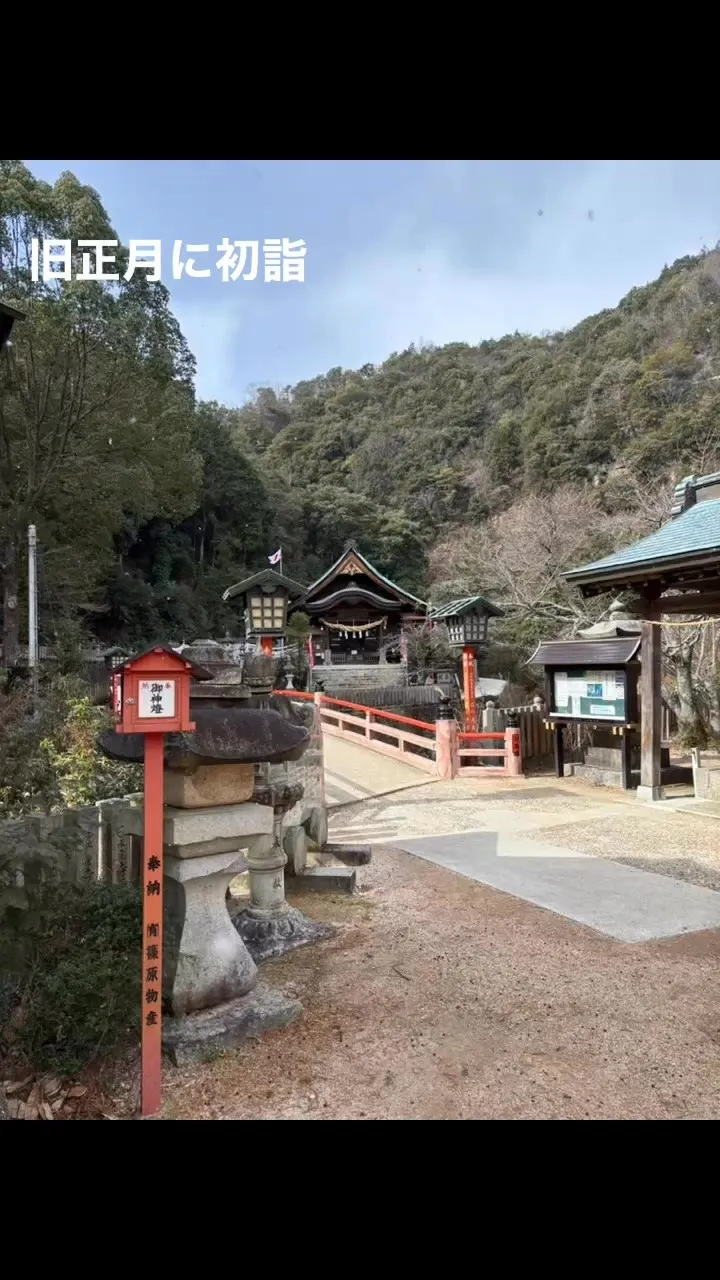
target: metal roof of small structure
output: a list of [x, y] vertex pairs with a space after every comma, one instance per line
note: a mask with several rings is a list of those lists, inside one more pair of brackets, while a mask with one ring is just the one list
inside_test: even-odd
[[570, 583], [580, 584], [585, 581], [600, 580], [606, 575], [610, 579], [620, 570], [638, 571], [645, 567], [655, 570], [664, 567], [671, 569], [688, 559], [697, 559], [713, 555], [720, 556], [720, 500], [716, 499], [697, 503], [650, 535], [601, 560], [584, 565], [567, 572], [563, 576]]
[[342, 553], [336, 560], [333, 565], [305, 589], [305, 596], [308, 597], [335, 573], [349, 555], [353, 555], [368, 572], [373, 577], [409, 602], [426, 608], [426, 603], [399, 586], [391, 580], [380, 573], [360, 551], [354, 542], [349, 542], [345, 547]]
[[641, 637], [637, 636], [606, 639], [541, 642], [526, 665], [535, 665], [567, 667], [577, 666], [584, 667], [599, 667], [624, 665], [635, 658], [641, 646]]
[[143, 657], [149, 656], [154, 653], [161, 652], [184, 664], [190, 671], [191, 677], [197, 681], [213, 680], [213, 674], [205, 668], [183, 657], [183, 655], [167, 645], [157, 644], [142, 650], [128, 658], [114, 670], [117, 674]]
[[483, 609], [489, 616], [504, 617], [503, 611], [479, 594], [454, 600], [444, 605], [433, 608], [428, 612], [428, 620], [437, 621], [453, 616], [460, 616], [474, 610]]
[[299, 597], [306, 593], [307, 587], [269, 568], [264, 569], [226, 589], [222, 596], [222, 600], [226, 601], [235, 596], [244, 593], [258, 585], [284, 586], [292, 597]]

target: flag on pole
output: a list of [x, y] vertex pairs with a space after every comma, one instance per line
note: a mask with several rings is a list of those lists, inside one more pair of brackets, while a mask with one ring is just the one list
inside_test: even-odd
[[269, 563], [273, 565], [281, 562], [282, 558], [282, 547], [273, 554], [268, 557]]

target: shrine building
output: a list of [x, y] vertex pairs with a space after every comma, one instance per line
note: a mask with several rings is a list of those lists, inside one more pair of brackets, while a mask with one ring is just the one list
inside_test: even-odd
[[303, 611], [311, 620], [313, 653], [316, 665], [372, 665], [387, 662], [401, 662], [403, 657], [402, 636], [403, 628], [424, 622], [427, 614], [427, 604], [383, 576], [352, 543], [343, 552], [333, 565], [305, 590], [305, 594], [291, 603], [290, 612]]
[[332, 566], [307, 587], [269, 567], [229, 587], [222, 596], [225, 601], [235, 598], [244, 603], [245, 635], [269, 653], [284, 635], [286, 620], [296, 613], [305, 613], [310, 620], [313, 667], [375, 666], [406, 663], [405, 633], [420, 624], [446, 627], [451, 645], [481, 649], [486, 646], [488, 619], [503, 615], [499, 609], [480, 596], [465, 598], [435, 609], [379, 572], [353, 542], [348, 544]]

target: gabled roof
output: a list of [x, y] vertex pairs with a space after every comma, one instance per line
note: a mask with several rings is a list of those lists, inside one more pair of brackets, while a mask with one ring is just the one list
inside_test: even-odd
[[490, 616], [500, 617], [504, 616], [503, 611], [480, 595], [472, 596], [458, 599], [428, 611], [428, 620], [437, 621], [454, 616], [461, 616], [476, 609], [484, 611]]
[[636, 635], [632, 637], [591, 640], [541, 642], [526, 665], [535, 665], [569, 667], [575, 666], [586, 667], [618, 666], [629, 662], [637, 655], [641, 645], [641, 637]]
[[350, 598], [354, 600], [366, 601], [376, 608], [393, 610], [397, 611], [399, 604], [397, 599], [390, 599], [353, 584], [353, 586], [331, 592], [328, 596], [323, 596], [310, 601], [305, 600], [301, 603], [314, 611], [326, 609], [331, 609], [339, 603]]
[[586, 581], [601, 580], [606, 576], [611, 579], [624, 569], [637, 572], [646, 566], [656, 571], [663, 567], [671, 569], [686, 560], [695, 561], [714, 556], [720, 558], [720, 499], [698, 503], [667, 523], [659, 530], [604, 559], [584, 565], [563, 575], [568, 582], [580, 584]]
[[400, 598], [409, 603], [426, 607], [425, 602], [406, 591], [380, 573], [362, 554], [354, 543], [349, 543], [342, 553], [331, 567], [306, 589], [304, 598], [308, 599], [333, 577], [341, 572], [343, 565], [355, 561], [358, 567], [357, 572], [366, 574], [377, 582], [389, 588]]
[[286, 588], [291, 597], [301, 596], [306, 592], [306, 588], [301, 584], [269, 568], [260, 571], [248, 578], [230, 587], [223, 593], [222, 600], [226, 601], [235, 596], [246, 592], [256, 585], [273, 587], [282, 586]]

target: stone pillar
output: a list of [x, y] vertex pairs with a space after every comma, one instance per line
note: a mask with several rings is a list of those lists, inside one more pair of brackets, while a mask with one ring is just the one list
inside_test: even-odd
[[505, 714], [501, 709], [496, 707], [493, 702], [488, 702], [482, 713], [482, 732], [501, 732], [505, 730]]
[[662, 731], [661, 720], [662, 712], [661, 689], [661, 628], [657, 620], [643, 620], [641, 626], [641, 740], [640, 785], [637, 790], [637, 798], [647, 802], [664, 799], [661, 783], [661, 741]]
[[258, 919], [268, 919], [288, 908], [285, 899], [284, 874], [287, 857], [282, 847], [283, 811], [273, 813], [273, 835], [271, 839], [258, 843], [246, 859], [247, 868], [250, 873], [251, 895], [251, 905], [248, 911]]
[[436, 712], [436, 771], [438, 778], [449, 779], [456, 777], [458, 773], [460, 758], [458, 754], [458, 729], [452, 706], [449, 701], [444, 700], [438, 704]]
[[321, 711], [324, 695], [320, 692], [316, 692], [313, 699], [314, 703], [313, 728], [311, 738], [311, 745], [315, 744], [320, 754], [320, 775], [321, 783], [320, 802], [323, 808], [326, 809], [325, 776], [324, 769], [324, 741], [322, 727]]
[[168, 982], [172, 1014], [180, 1016], [244, 996], [254, 987], [257, 977], [256, 965], [232, 924], [227, 908], [226, 893], [232, 879], [245, 870], [245, 862], [239, 851], [205, 856], [165, 857], [166, 909], [168, 937], [166, 978]]
[[271, 783], [262, 788], [272, 803], [272, 839], [258, 842], [245, 859], [250, 875], [251, 903], [235, 920], [235, 926], [255, 960], [259, 962], [285, 953], [303, 944], [329, 936], [334, 932], [332, 927], [309, 919], [298, 909], [290, 907], [285, 898], [285, 870], [288, 860], [283, 844], [284, 816], [287, 810], [295, 806], [302, 795], [302, 788], [297, 785]]
[[[265, 771], [267, 781], [278, 787], [300, 785], [302, 792], [297, 803], [286, 812], [283, 819], [284, 832], [282, 842], [287, 851], [287, 837], [293, 828], [302, 827], [311, 842], [321, 850], [327, 841], [327, 811], [325, 789], [323, 739], [320, 711], [322, 695], [317, 693], [313, 698], [291, 703], [291, 714], [301, 720], [310, 731], [310, 739], [307, 749], [298, 760], [270, 766]], [[288, 699], [278, 700], [287, 703]]]

